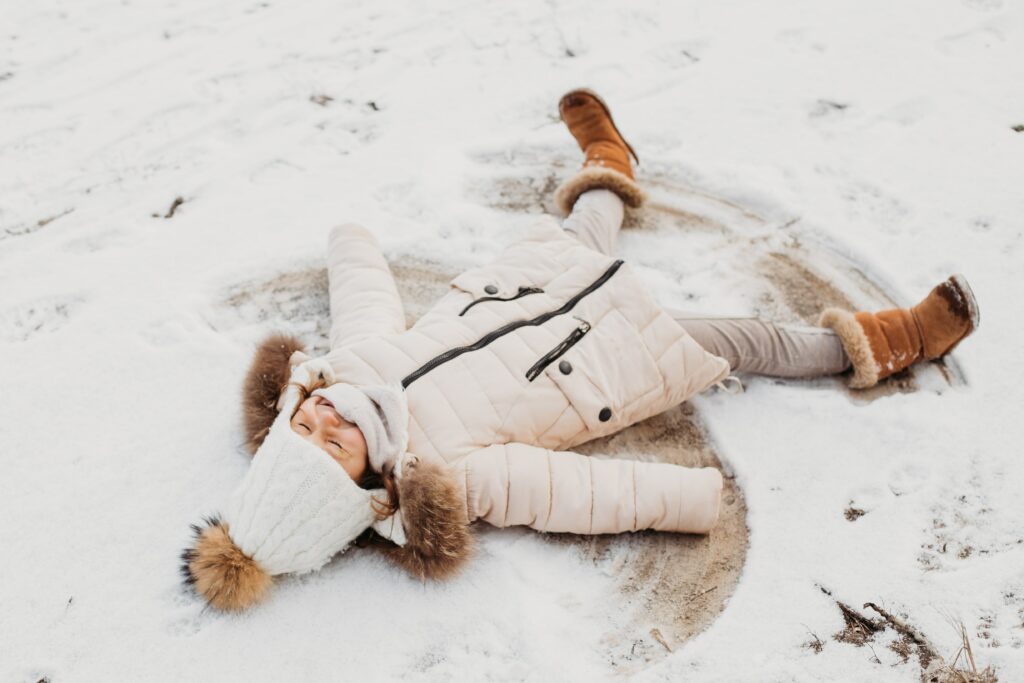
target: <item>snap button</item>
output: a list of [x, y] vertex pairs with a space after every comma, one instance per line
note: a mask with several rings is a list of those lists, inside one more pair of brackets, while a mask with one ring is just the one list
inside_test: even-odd
[[610, 408], [606, 407], [599, 412], [599, 420], [602, 422], [606, 422], [612, 417], [612, 412]]
[[567, 361], [563, 360], [559, 364], [558, 368], [562, 374], [567, 375], [571, 373], [573, 369], [571, 364]]
[[492, 284], [484, 286], [484, 291], [488, 294], [492, 295], [498, 293], [498, 287]]

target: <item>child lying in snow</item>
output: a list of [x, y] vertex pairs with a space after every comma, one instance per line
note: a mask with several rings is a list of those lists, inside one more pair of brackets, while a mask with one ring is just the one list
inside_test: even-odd
[[913, 308], [854, 314], [836, 309], [823, 311], [820, 328], [789, 327], [754, 319], [703, 319], [660, 308], [613, 251], [626, 206], [640, 206], [644, 197], [634, 178], [630, 146], [621, 137], [603, 100], [588, 90], [576, 90], [560, 99], [560, 115], [586, 155], [582, 170], [558, 189], [555, 199], [568, 216], [560, 226], [547, 216], [493, 263], [459, 274], [448, 293], [408, 331], [395, 283], [371, 233], [353, 224], [335, 228], [329, 236], [331, 350], [325, 358], [309, 359], [296, 339], [274, 335], [260, 346], [245, 383], [245, 424], [254, 462], [220, 519], [208, 519], [183, 557], [185, 578], [216, 608], [241, 609], [263, 598], [275, 575], [316, 570], [371, 527], [386, 555], [419, 577], [444, 578], [459, 570], [471, 552], [470, 522], [481, 519], [498, 526], [527, 525], [542, 531], [593, 534], [651, 529], [706, 534], [717, 520], [722, 478], [716, 469], [584, 457], [567, 449], [617, 431], [670, 408], [738, 371], [797, 378], [839, 373], [853, 367], [852, 387], [868, 387], [918, 361], [944, 356], [979, 325], [976, 301], [963, 277], [950, 277]]

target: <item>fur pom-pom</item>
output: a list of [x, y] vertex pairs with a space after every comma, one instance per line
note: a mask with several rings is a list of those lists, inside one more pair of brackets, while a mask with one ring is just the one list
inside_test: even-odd
[[191, 525], [195, 536], [195, 543], [183, 552], [181, 570], [186, 584], [190, 586], [212, 606], [218, 609], [235, 611], [244, 609], [258, 602], [264, 598], [272, 584], [271, 576], [234, 544], [228, 532], [227, 525], [215, 518], [206, 518], [205, 527]]
[[243, 422], [247, 449], [254, 454], [265, 438], [277, 414], [276, 404], [281, 393], [289, 379], [291, 371], [289, 360], [294, 351], [304, 351], [304, 344], [294, 336], [277, 333], [265, 339], [258, 347], [248, 370], [243, 386]]
[[404, 546], [398, 547], [388, 544], [384, 551], [391, 560], [411, 574], [422, 579], [446, 579], [458, 573], [472, 555], [473, 543], [465, 508], [465, 496], [449, 468], [443, 464], [423, 461], [405, 465], [399, 488], [399, 498], [407, 540]]

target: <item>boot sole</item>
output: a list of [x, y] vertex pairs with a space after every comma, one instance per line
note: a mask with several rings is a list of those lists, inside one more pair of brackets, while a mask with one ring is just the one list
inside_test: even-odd
[[967, 306], [972, 328], [963, 336], [966, 336], [975, 330], [980, 326], [980, 310], [975, 296], [965, 277], [961, 274], [954, 274], [950, 279], [960, 292]]
[[579, 93], [588, 95], [594, 98], [601, 106], [608, 118], [613, 128], [629, 151], [637, 165], [640, 164], [639, 159], [634, 149], [621, 133], [615, 123], [609, 108], [603, 98], [594, 91], [588, 88], [577, 88], [562, 96], [560, 100], [559, 107], [560, 119], [565, 120], [562, 116], [562, 110], [561, 103], [568, 96]]
[[960, 343], [974, 332], [980, 326], [980, 310], [973, 292], [965, 277], [961, 274], [954, 274], [948, 279], [955, 287], [966, 305], [970, 324], [969, 329], [938, 358], [940, 359], [950, 354], [958, 347]]

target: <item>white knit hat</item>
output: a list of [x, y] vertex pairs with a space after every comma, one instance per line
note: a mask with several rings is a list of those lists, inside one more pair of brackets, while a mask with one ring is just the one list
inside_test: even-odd
[[288, 573], [302, 573], [317, 570], [371, 526], [400, 546], [406, 542], [399, 514], [379, 521], [372, 505], [373, 497], [384, 502], [388, 497], [383, 489], [367, 490], [360, 488], [331, 456], [293, 431], [290, 422], [301, 398], [299, 388], [290, 384], [281, 400], [281, 410], [240, 485], [232, 495], [221, 519], [209, 520], [206, 529], [196, 527], [197, 543], [183, 554], [186, 577], [210, 603], [223, 608], [242, 608], [259, 599], [270, 585], [270, 576]]
[[386, 501], [384, 490], [371, 491], [360, 488], [339, 464], [323, 450], [294, 432], [289, 423], [297, 405], [285, 405], [255, 456], [247, 474], [232, 496], [223, 516], [233, 541], [247, 555], [257, 562], [271, 575], [306, 572], [318, 569], [372, 524], [377, 519], [371, 504], [373, 494]]

